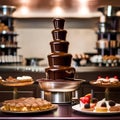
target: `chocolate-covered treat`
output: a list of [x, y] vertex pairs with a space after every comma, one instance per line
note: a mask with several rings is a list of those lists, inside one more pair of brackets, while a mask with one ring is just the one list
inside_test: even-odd
[[45, 69], [47, 79], [53, 79], [51, 80], [61, 79], [74, 78], [75, 70], [75, 68], [71, 67], [71, 65], [72, 55], [68, 53], [68, 49], [69, 43], [70, 42], [66, 41], [66, 36], [67, 32], [68, 31], [64, 30], [64, 24], [65, 20], [62, 18], [55, 18], [53, 21], [54, 26], [54, 30], [52, 30], [53, 41], [50, 42], [51, 50], [52, 53], [48, 55], [48, 61], [49, 67]]

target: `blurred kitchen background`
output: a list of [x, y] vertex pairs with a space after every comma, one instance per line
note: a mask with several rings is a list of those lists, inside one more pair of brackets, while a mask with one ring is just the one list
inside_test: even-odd
[[[65, 24], [65, 29], [68, 31], [66, 40], [70, 42], [69, 49], [69, 53], [70, 53], [74, 56], [75, 54], [79, 54], [88, 53], [95, 54], [97, 53], [96, 46], [96, 42], [98, 38], [98, 37], [95, 31], [98, 23], [100, 20], [100, 16], [102, 16], [102, 13], [97, 10], [97, 8], [105, 5], [120, 6], [120, 1], [118, 0], [0, 0], [0, 5], [11, 5], [16, 7], [16, 11], [13, 14], [14, 19], [15, 17], [14, 24], [14, 30], [18, 35], [16, 41], [17, 39], [18, 45], [22, 48], [18, 49], [18, 55], [22, 55], [24, 59], [33, 57], [37, 58], [41, 58], [45, 59], [43, 60], [38, 64], [41, 65], [47, 65], [47, 55], [51, 53], [50, 48], [49, 42], [53, 40], [51, 32], [54, 28], [53, 27], [52, 19], [55, 17], [64, 17], [66, 21]], [[120, 16], [120, 12], [118, 11], [116, 16]]]

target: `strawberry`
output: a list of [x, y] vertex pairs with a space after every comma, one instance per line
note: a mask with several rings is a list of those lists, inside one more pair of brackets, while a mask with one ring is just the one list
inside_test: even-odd
[[98, 79], [102, 77], [100, 76], [98, 76]]
[[83, 104], [85, 102], [84, 99], [84, 97], [80, 97], [80, 100]]
[[85, 97], [88, 97], [90, 100], [92, 96], [90, 92], [89, 94], [86, 94]]
[[114, 76], [115, 79], [118, 79], [118, 76]]
[[88, 97], [84, 96], [86, 97], [82, 97], [81, 96], [80, 101], [85, 104], [86, 103], [90, 103], [90, 101], [89, 97]]
[[106, 77], [107, 81], [109, 78], [107, 75]]

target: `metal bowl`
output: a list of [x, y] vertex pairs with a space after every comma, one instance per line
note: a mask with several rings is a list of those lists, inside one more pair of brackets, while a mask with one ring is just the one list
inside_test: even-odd
[[44, 58], [40, 58], [32, 57], [30, 58], [25, 58], [26, 62], [26, 65], [29, 66], [39, 66], [39, 62], [43, 60], [44, 60]]
[[37, 82], [38, 82], [41, 89], [45, 91], [52, 92], [71, 92], [76, 90], [82, 82], [86, 81], [81, 79], [67, 80], [52, 80], [46, 79], [42, 78], [44, 79], [38, 79]]
[[12, 15], [12, 14], [16, 9], [16, 7], [15, 6], [11, 6], [4, 5], [0, 6], [0, 14], [3, 15], [10, 15], [8, 16]]

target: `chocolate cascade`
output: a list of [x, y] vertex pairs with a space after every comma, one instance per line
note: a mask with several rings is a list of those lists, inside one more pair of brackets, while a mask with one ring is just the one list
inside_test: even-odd
[[54, 30], [52, 30], [53, 41], [50, 42], [51, 50], [51, 54], [48, 55], [48, 61], [49, 67], [45, 69], [47, 79], [53, 79], [51, 80], [61, 79], [74, 78], [75, 70], [75, 68], [71, 67], [71, 65], [72, 55], [68, 53], [68, 49], [69, 43], [70, 42], [66, 41], [66, 36], [67, 32], [68, 31], [64, 30], [64, 24], [65, 20], [61, 18], [55, 18], [54, 20], [53, 18]]

